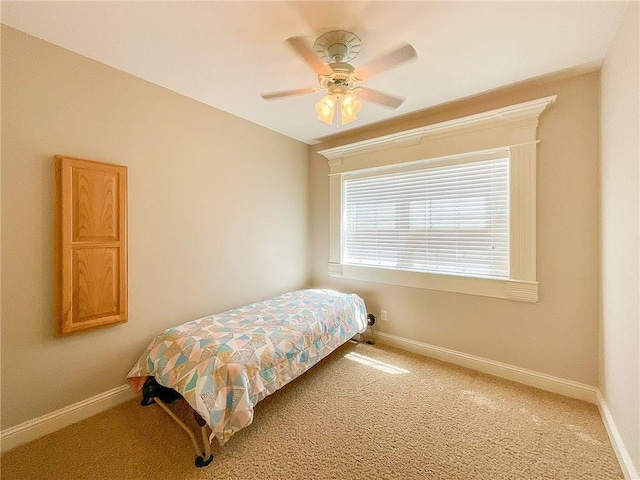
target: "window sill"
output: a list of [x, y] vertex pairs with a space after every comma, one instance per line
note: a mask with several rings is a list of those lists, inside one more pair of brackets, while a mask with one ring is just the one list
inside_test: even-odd
[[451, 292], [498, 298], [531, 303], [536, 303], [538, 299], [538, 282], [461, 276], [445, 274], [434, 274], [395, 270], [382, 268], [334, 263], [329, 263], [328, 272], [330, 276], [357, 280]]

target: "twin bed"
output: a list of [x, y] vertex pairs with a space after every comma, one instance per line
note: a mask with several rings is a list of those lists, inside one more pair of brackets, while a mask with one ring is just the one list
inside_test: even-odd
[[[212, 460], [210, 443], [215, 437], [221, 446], [236, 432], [252, 423], [254, 406], [261, 400], [299, 376], [323, 358], [367, 327], [367, 315], [364, 301], [358, 295], [320, 289], [311, 289], [292, 292], [267, 300], [206, 317], [167, 329], [154, 338], [128, 375], [128, 381], [135, 390], [143, 393], [143, 404], [157, 403], [188, 433], [196, 451], [196, 466], [207, 466]], [[166, 402], [181, 395], [194, 410], [197, 422], [201, 428], [202, 448], [191, 429], [167, 407]]]

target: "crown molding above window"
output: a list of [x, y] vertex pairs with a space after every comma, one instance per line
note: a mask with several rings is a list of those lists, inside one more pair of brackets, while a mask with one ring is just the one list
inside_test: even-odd
[[[536, 133], [539, 115], [558, 97], [554, 95], [477, 114], [421, 127], [323, 150], [317, 152], [328, 160], [331, 174], [335, 174], [397, 163], [403, 163], [470, 152], [475, 152], [537, 142]], [[395, 149], [393, 159], [382, 151], [392, 148]], [[453, 143], [451, 137], [457, 137]]]

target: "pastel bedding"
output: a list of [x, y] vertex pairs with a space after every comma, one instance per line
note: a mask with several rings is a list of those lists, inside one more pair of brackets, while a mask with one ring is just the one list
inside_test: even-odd
[[271, 299], [196, 320], [165, 330], [154, 339], [128, 374], [129, 383], [139, 391], [147, 376], [152, 376], [162, 385], [176, 390], [202, 417], [212, 429], [210, 440], [215, 437], [222, 446], [237, 431], [252, 423], [254, 406], [261, 400], [303, 373], [350, 338], [367, 329], [365, 302], [356, 294], [345, 294], [329, 290], [312, 289], [292, 292]]

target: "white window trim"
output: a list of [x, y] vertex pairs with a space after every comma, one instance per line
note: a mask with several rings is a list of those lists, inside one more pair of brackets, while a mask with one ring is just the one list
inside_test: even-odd
[[[537, 127], [540, 114], [556, 99], [555, 95], [478, 114], [324, 150], [317, 152], [328, 159], [330, 170], [330, 228], [329, 275], [360, 280], [508, 299], [534, 303], [538, 301], [538, 285], [536, 271], [536, 171]], [[342, 248], [341, 235], [343, 174], [363, 170], [412, 162], [420, 162], [505, 149], [510, 153], [510, 279], [496, 279], [401, 271], [375, 267], [341, 264]]]

